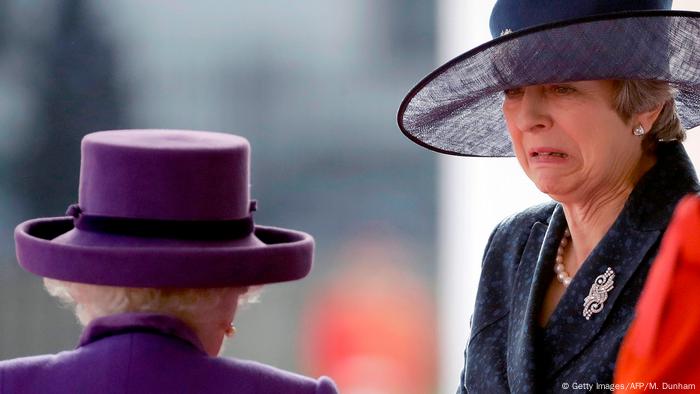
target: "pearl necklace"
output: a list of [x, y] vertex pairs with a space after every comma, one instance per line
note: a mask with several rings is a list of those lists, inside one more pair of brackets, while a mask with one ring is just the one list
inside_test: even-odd
[[570, 275], [568, 274], [564, 265], [564, 251], [569, 242], [571, 236], [568, 227], [565, 231], [557, 251], [555, 262], [554, 270], [557, 275], [557, 279], [562, 283], [564, 287], [568, 287], [568, 286], [572, 279]]

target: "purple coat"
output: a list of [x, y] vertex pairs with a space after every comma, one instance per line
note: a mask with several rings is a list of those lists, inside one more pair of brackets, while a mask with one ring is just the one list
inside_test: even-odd
[[174, 393], [267, 393], [271, 394], [290, 393], [328, 394], [337, 393], [334, 383], [326, 377], [315, 380], [255, 362], [207, 356], [194, 332], [179, 320], [168, 316], [142, 313], [126, 313], [95, 319], [82, 333], [77, 349], [56, 354], [21, 358], [0, 362], [0, 393], [5, 394], [97, 393], [101, 394]]

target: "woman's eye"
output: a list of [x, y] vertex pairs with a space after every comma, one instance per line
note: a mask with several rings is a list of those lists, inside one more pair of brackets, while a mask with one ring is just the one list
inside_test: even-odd
[[564, 95], [569, 94], [575, 92], [575, 89], [571, 87], [567, 86], [566, 86], [554, 85], [556, 86], [552, 86], [552, 91], [553, 91], [557, 94]]
[[504, 95], [505, 93], [506, 98], [514, 98], [520, 96], [522, 93], [522, 88], [511, 88], [513, 89], [508, 89], [504, 90]]

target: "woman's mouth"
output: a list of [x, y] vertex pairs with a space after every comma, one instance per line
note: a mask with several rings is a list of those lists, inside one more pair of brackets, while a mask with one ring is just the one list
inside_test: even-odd
[[541, 152], [532, 152], [530, 156], [533, 157], [551, 157], [566, 158], [568, 155], [562, 152], [555, 152], [543, 151]]
[[529, 150], [529, 159], [532, 165], [536, 165], [539, 164], [547, 166], [550, 165], [560, 165], [569, 162], [569, 155], [566, 153], [556, 148], [552, 147], [546, 147], [542, 146], [544, 147], [539, 147]]

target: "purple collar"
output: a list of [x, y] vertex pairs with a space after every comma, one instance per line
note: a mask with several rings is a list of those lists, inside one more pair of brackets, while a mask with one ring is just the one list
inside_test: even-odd
[[125, 313], [117, 314], [95, 319], [87, 325], [81, 334], [78, 347], [81, 347], [104, 338], [121, 334], [137, 332], [149, 332], [169, 336], [173, 336], [189, 343], [201, 352], [206, 354], [203, 346], [200, 340], [192, 329], [186, 325], [183, 321], [168, 315], [140, 312], [138, 313]]

